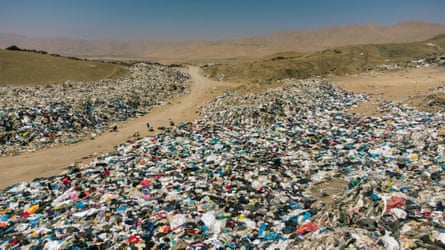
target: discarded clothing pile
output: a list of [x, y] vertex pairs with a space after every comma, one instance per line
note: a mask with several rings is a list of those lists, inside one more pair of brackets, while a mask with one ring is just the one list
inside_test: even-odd
[[175, 96], [183, 92], [185, 88], [184, 84], [190, 77], [176, 69], [156, 64], [148, 64], [140, 63], [133, 65], [130, 69], [130, 74], [120, 79], [114, 80], [109, 79], [88, 83], [68, 81], [62, 84], [32, 86], [28, 87], [4, 86], [0, 88], [0, 156], [14, 154], [21, 151], [29, 151], [62, 143], [67, 144], [75, 143], [89, 135], [95, 136], [102, 133], [116, 123], [144, 114], [153, 107], [162, 104], [162, 101]]
[[121, 249], [127, 247], [145, 249], [375, 249], [440, 248], [445, 246], [445, 224], [443, 213], [445, 199], [444, 160], [444, 138], [438, 135], [438, 128], [444, 125], [443, 114], [427, 114], [393, 103], [385, 103], [380, 109], [386, 114], [380, 118], [363, 118], [345, 113], [350, 108], [365, 100], [364, 96], [345, 92], [325, 82], [287, 80], [283, 86], [260, 94], [241, 95], [235, 92], [223, 94], [201, 109], [205, 117], [193, 123], [179, 123], [160, 134], [123, 145], [85, 165], [74, 165], [60, 175], [17, 184], [4, 189], [0, 197], [0, 248], [29, 246], [33, 249]]

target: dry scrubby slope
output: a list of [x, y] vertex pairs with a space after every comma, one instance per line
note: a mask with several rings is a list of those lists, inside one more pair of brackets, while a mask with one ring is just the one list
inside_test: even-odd
[[324, 50], [314, 53], [303, 53], [291, 52], [275, 54], [255, 61], [220, 64], [215, 64], [203, 67], [204, 73], [213, 79], [242, 82], [251, 82], [268, 83], [276, 80], [288, 78], [304, 78], [329, 75], [331, 74], [338, 75], [351, 74], [365, 71], [375, 69], [377, 65], [388, 64], [399, 64], [404, 67], [408, 60], [415, 60], [444, 55], [445, 43], [445, 35], [440, 35], [426, 41], [409, 43], [376, 44], [358, 45], [347, 46]]
[[63, 82], [67, 80], [86, 81], [93, 81], [108, 78], [115, 78], [127, 73], [128, 71], [126, 67], [113, 64], [71, 59], [66, 58], [21, 51], [11, 51], [0, 49], [0, 85], [7, 84], [22, 85], [56, 83]]

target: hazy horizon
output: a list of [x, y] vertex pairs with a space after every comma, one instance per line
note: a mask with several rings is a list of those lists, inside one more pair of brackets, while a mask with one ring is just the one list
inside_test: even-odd
[[217, 2], [200, 0], [190, 1], [130, 1], [106, 0], [88, 1], [84, 0], [74, 1], [63, 0], [59, 1], [44, 0], [44, 1], [21, 0], [4, 2], [0, 11], [0, 33], [12, 33], [32, 37], [61, 37], [91, 40], [146, 41], [175, 41], [232, 39], [262, 35], [284, 30], [306, 30], [337, 26], [373, 24], [386, 26], [412, 20], [441, 24], [445, 24], [445, 16], [442, 11], [445, 7], [445, 1], [433, 0], [414, 1], [410, 0], [323, 1], [319, 0], [304, 2], [287, 0], [271, 1], [250, 0], [240, 1], [229, 0]]

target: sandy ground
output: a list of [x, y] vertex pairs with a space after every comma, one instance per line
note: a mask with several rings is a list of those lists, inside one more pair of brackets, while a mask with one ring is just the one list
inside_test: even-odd
[[432, 66], [388, 72], [382, 73], [364, 74], [352, 76], [338, 76], [327, 79], [332, 83], [348, 91], [365, 94], [370, 97], [369, 102], [364, 103], [351, 111], [367, 115], [379, 115], [376, 104], [382, 101], [399, 101], [414, 107], [418, 107], [425, 104], [425, 97], [437, 91], [438, 86], [445, 86], [445, 67], [441, 66]]
[[63, 145], [52, 148], [29, 153], [24, 153], [18, 156], [6, 157], [0, 159], [0, 188], [4, 188], [10, 185], [23, 181], [28, 181], [38, 177], [47, 177], [59, 173], [72, 163], [77, 162], [86, 161], [95, 155], [113, 150], [113, 147], [132, 139], [135, 132], [139, 132], [141, 137], [152, 135], [160, 131], [149, 132], [146, 126], [148, 121], [155, 129], [162, 126], [169, 127], [170, 121], [179, 122], [193, 121], [199, 118], [196, 112], [198, 107], [209, 101], [212, 98], [219, 95], [229, 88], [234, 87], [234, 84], [220, 83], [203, 77], [199, 72], [199, 67], [191, 67], [186, 71], [193, 77], [190, 83], [190, 93], [182, 96], [174, 100], [170, 100], [168, 104], [155, 108], [150, 112], [144, 116], [130, 120], [121, 124], [117, 132], [107, 132], [97, 137], [93, 140], [88, 139], [72, 145]]
[[[190, 84], [190, 93], [173, 100], [166, 105], [154, 109], [146, 115], [121, 124], [117, 132], [107, 132], [97, 137], [93, 140], [87, 140], [71, 145], [63, 145], [35, 152], [22, 154], [18, 156], [0, 158], [0, 188], [4, 188], [12, 184], [23, 181], [31, 180], [38, 177], [47, 177], [61, 172], [69, 165], [75, 162], [88, 161], [95, 155], [112, 150], [116, 146], [133, 139], [133, 134], [138, 131], [141, 137], [153, 135], [160, 131], [149, 132], [146, 127], [146, 122], [150, 122], [153, 127], [157, 128], [161, 126], [168, 127], [170, 120], [176, 123], [183, 121], [193, 121], [199, 118], [196, 112], [199, 106], [203, 105], [211, 99], [229, 89], [239, 88], [240, 84], [231, 84], [214, 81], [203, 77], [199, 72], [199, 67], [190, 67], [187, 71], [192, 77]], [[370, 96], [370, 101], [359, 106], [352, 112], [359, 112], [365, 115], [379, 115], [375, 104], [383, 100], [401, 101], [414, 106], [425, 99], [423, 98], [441, 86], [445, 86], [445, 67], [423, 67], [414, 69], [383, 73], [365, 74], [351, 76], [333, 77], [329, 79], [332, 83], [349, 91], [363, 93]], [[257, 92], [248, 87], [249, 91]]]

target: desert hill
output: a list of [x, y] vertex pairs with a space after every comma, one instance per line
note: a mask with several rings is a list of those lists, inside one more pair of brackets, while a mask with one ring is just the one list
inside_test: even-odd
[[150, 41], [137, 41], [87, 40], [64, 38], [34, 38], [13, 34], [0, 33], [0, 47], [4, 48], [12, 44], [27, 48], [32, 48], [65, 55], [82, 57], [123, 59], [128, 58], [140, 60], [142, 59], [166, 62], [195, 62], [228, 61], [258, 58], [274, 53], [288, 51], [313, 52], [330, 48], [349, 45], [411, 42], [424, 40], [440, 34], [445, 34], [445, 25], [415, 21], [409, 21], [390, 26], [383, 26], [370, 24], [366, 25], [353, 25], [338, 27], [331, 27], [314, 30], [297, 31], [293, 30], [282, 31], [266, 35], [247, 38], [210, 41], [157, 42], [155, 37]]
[[82, 60], [70, 59], [68, 58], [29, 52], [19, 51], [13, 51], [0, 49], [0, 85], [7, 84], [23, 85], [34, 84], [46, 84], [63, 82], [67, 80], [88, 81], [93, 81], [106, 78], [114, 78], [126, 73], [128, 71], [126, 67], [114, 64]]
[[352, 74], [374, 70], [383, 70], [392, 68], [416, 66], [418, 60], [436, 60], [442, 60], [445, 50], [445, 35], [440, 35], [430, 39], [419, 42], [354, 45], [340, 47], [322, 50], [314, 53], [283, 52], [267, 56], [256, 60], [219, 64], [210, 64], [202, 66], [205, 74], [214, 79], [227, 81], [244, 82], [268, 83], [287, 78], [304, 78], [322, 76]]

